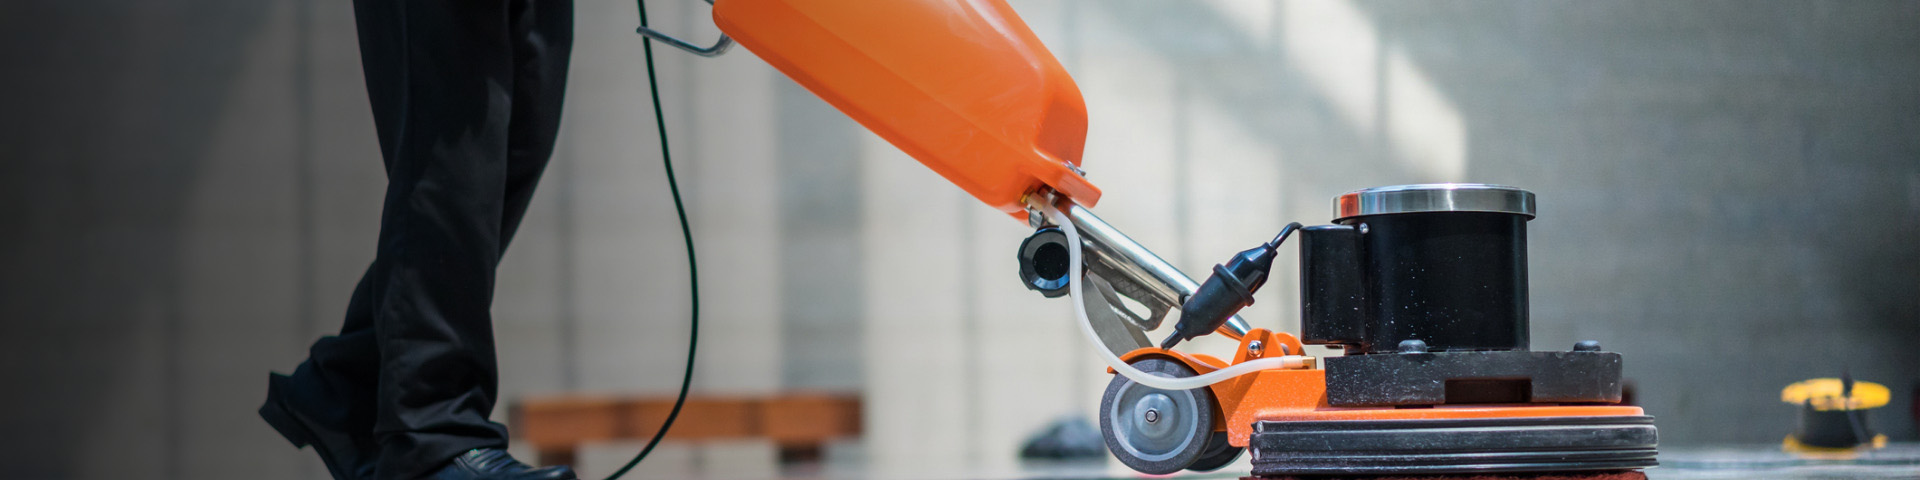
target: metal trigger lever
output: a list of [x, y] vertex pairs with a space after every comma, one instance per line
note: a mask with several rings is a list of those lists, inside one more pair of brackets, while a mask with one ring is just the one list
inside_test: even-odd
[[[703, 57], [715, 57], [725, 53], [734, 45], [733, 40], [723, 33], [714, 45], [707, 47], [701, 47], [697, 45], [671, 36], [643, 25], [636, 29], [636, 33]], [[706, 0], [709, 5], [713, 5], [713, 0]]]

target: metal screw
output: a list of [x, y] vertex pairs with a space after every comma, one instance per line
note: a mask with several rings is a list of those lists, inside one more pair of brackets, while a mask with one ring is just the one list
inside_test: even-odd
[[1156, 423], [1159, 419], [1160, 415], [1157, 409], [1149, 409], [1144, 412], [1144, 419], [1149, 423]]
[[1260, 340], [1253, 340], [1248, 343], [1247, 350], [1248, 356], [1251, 358], [1256, 358], [1262, 355], [1264, 346], [1264, 342]]
[[1573, 351], [1580, 352], [1597, 352], [1601, 351], [1601, 347], [1600, 342], [1593, 340], [1578, 341], [1573, 348]]

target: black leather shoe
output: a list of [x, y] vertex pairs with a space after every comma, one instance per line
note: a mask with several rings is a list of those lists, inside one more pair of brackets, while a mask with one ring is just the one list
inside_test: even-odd
[[434, 480], [577, 480], [575, 473], [568, 466], [554, 466], [534, 468], [516, 460], [503, 449], [484, 448], [471, 450], [453, 459], [451, 463], [433, 476]]
[[286, 397], [291, 379], [283, 374], [270, 374], [267, 399], [258, 414], [282, 436], [297, 447], [312, 446], [334, 478], [340, 480], [360, 480], [373, 478], [377, 453], [369, 432], [361, 438], [335, 430], [313, 420], [288, 406]]

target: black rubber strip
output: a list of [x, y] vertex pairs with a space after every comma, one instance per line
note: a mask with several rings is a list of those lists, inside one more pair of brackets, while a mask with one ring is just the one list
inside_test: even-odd
[[1657, 432], [1650, 416], [1624, 416], [1616, 417], [1549, 417], [1429, 420], [1257, 422], [1250, 443], [1255, 475], [1344, 475], [1495, 473], [1633, 469], [1656, 466]]

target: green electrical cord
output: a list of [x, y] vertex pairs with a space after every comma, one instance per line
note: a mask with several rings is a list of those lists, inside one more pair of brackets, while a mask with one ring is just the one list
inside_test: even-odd
[[[689, 268], [689, 277], [691, 292], [691, 329], [685, 370], [679, 393], [675, 403], [664, 423], [642, 450], [621, 468], [606, 479], [616, 480], [628, 472], [645, 458], [658, 444], [673, 424], [685, 403], [688, 393], [693, 372], [699, 325], [699, 296], [697, 266], [694, 245], [685, 208], [678, 189], [673, 169], [651, 47], [651, 40], [643, 37], [643, 47], [653, 108], [665, 171], [684, 238]], [[640, 26], [647, 27], [647, 18], [643, 0], [637, 2]]]

